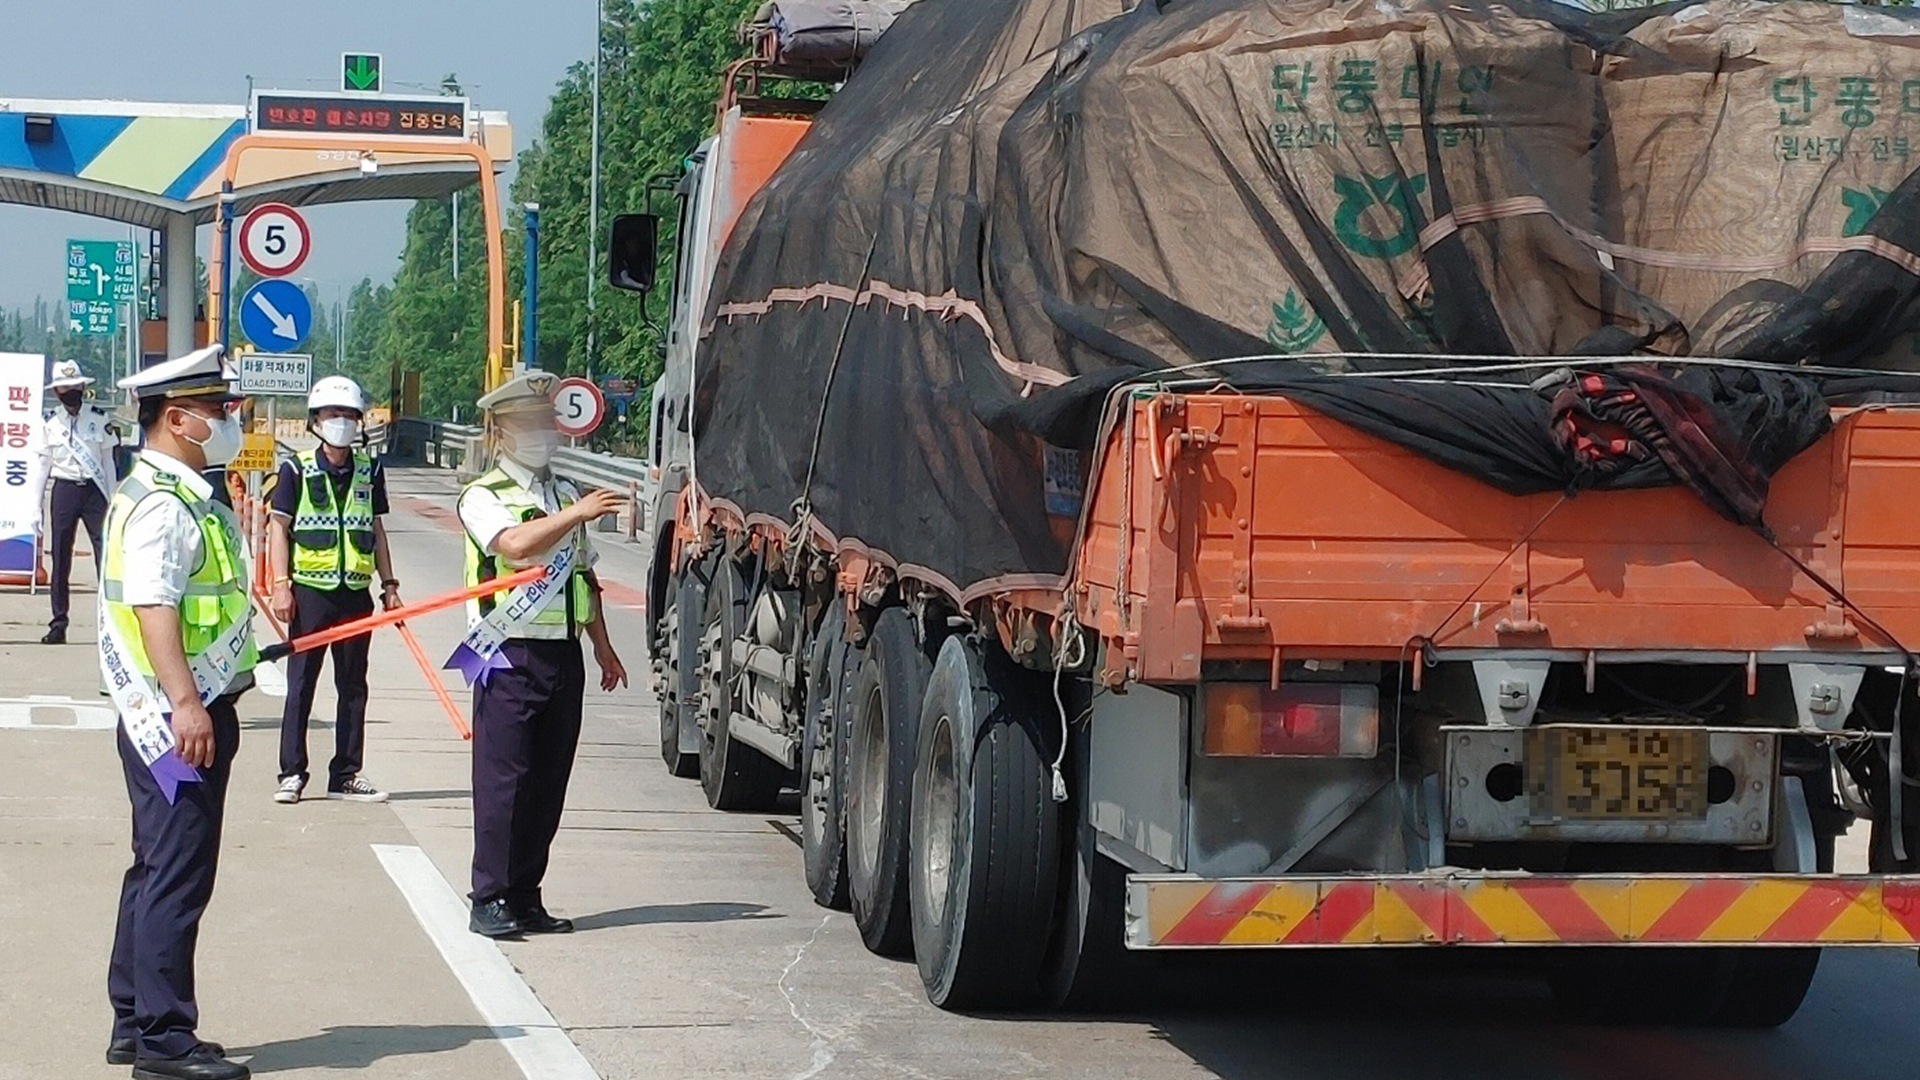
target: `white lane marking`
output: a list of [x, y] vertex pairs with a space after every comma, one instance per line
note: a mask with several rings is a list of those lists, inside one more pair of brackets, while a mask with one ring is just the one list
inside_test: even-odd
[[373, 844], [373, 851], [408, 903], [418, 921], [501, 1044], [529, 1080], [600, 1080], [597, 1073], [493, 942], [467, 931], [469, 908], [420, 848], [414, 846]]
[[18, 698], [0, 698], [0, 728], [14, 728], [40, 730], [109, 730], [117, 726], [117, 715], [111, 706], [96, 702], [82, 702], [70, 697], [43, 695], [30, 695]]

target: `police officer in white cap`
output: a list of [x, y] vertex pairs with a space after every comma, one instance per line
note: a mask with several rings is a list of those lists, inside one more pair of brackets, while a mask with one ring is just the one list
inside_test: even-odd
[[50, 478], [48, 535], [51, 547], [51, 620], [41, 644], [65, 644], [69, 622], [70, 588], [74, 542], [82, 524], [87, 531], [98, 569], [102, 543], [101, 528], [108, 500], [117, 481], [112, 454], [118, 433], [109, 414], [86, 400], [86, 388], [94, 383], [73, 360], [54, 363], [48, 387], [60, 402], [45, 418], [39, 457], [44, 476]]
[[108, 980], [114, 1022], [106, 1059], [150, 1080], [244, 1080], [250, 1071], [198, 1037], [194, 963], [199, 923], [214, 888], [228, 775], [241, 733], [234, 702], [251, 683], [254, 653], [246, 560], [233, 512], [217, 502], [203, 472], [231, 461], [242, 445], [235, 386], [217, 345], [155, 366], [119, 383], [137, 394], [144, 445], [112, 499], [106, 515], [101, 594], [100, 670], [120, 716], [118, 746], [132, 809], [133, 863], [124, 878]]
[[627, 682], [627, 674], [608, 638], [586, 525], [626, 504], [625, 495], [607, 490], [586, 491], [552, 473], [551, 463], [559, 442], [553, 398], [557, 376], [530, 371], [480, 398], [501, 462], [464, 488], [457, 508], [466, 533], [466, 579], [470, 585], [534, 566], [546, 566], [546, 577], [469, 606], [469, 631], [447, 666], [464, 671], [474, 688], [472, 761], [475, 828], [470, 930], [489, 937], [570, 932], [574, 924], [547, 912], [540, 889], [561, 817], [581, 726], [585, 677], [579, 637], [591, 642], [603, 690], [611, 691]]
[[[308, 423], [321, 445], [281, 465], [272, 501], [271, 567], [273, 572], [272, 609], [293, 639], [374, 613], [369, 586], [378, 578], [384, 607], [399, 607], [398, 582], [393, 573], [382, 517], [389, 511], [385, 477], [379, 461], [362, 447], [366, 395], [353, 379], [336, 375], [317, 380], [308, 396]], [[335, 751], [328, 768], [327, 798], [366, 802], [384, 802], [387, 796], [360, 775], [364, 748], [371, 638], [364, 635], [332, 644], [336, 698]], [[315, 649], [289, 658], [288, 689], [282, 719], [279, 784], [273, 798], [280, 803], [299, 803], [308, 781], [307, 733], [311, 709], [327, 649]]]

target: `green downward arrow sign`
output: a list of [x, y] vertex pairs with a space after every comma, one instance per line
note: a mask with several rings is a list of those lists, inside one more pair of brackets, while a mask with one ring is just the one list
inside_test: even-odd
[[347, 89], [359, 91], [378, 91], [381, 79], [380, 65], [378, 58], [370, 55], [349, 55], [345, 58], [344, 77]]

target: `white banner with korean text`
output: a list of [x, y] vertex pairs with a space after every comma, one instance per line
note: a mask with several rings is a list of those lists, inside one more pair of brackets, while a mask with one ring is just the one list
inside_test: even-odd
[[0, 353], [0, 584], [28, 584], [36, 571], [37, 532], [41, 517], [42, 489], [32, 481], [41, 474], [39, 464], [43, 418], [42, 401], [47, 359], [42, 354]]

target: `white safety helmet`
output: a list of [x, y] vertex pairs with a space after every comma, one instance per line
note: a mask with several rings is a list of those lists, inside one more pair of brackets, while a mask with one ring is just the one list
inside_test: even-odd
[[323, 378], [312, 386], [307, 401], [307, 409], [310, 414], [326, 407], [341, 407], [354, 410], [364, 416], [368, 410], [368, 401], [362, 388], [351, 378], [336, 375]]

